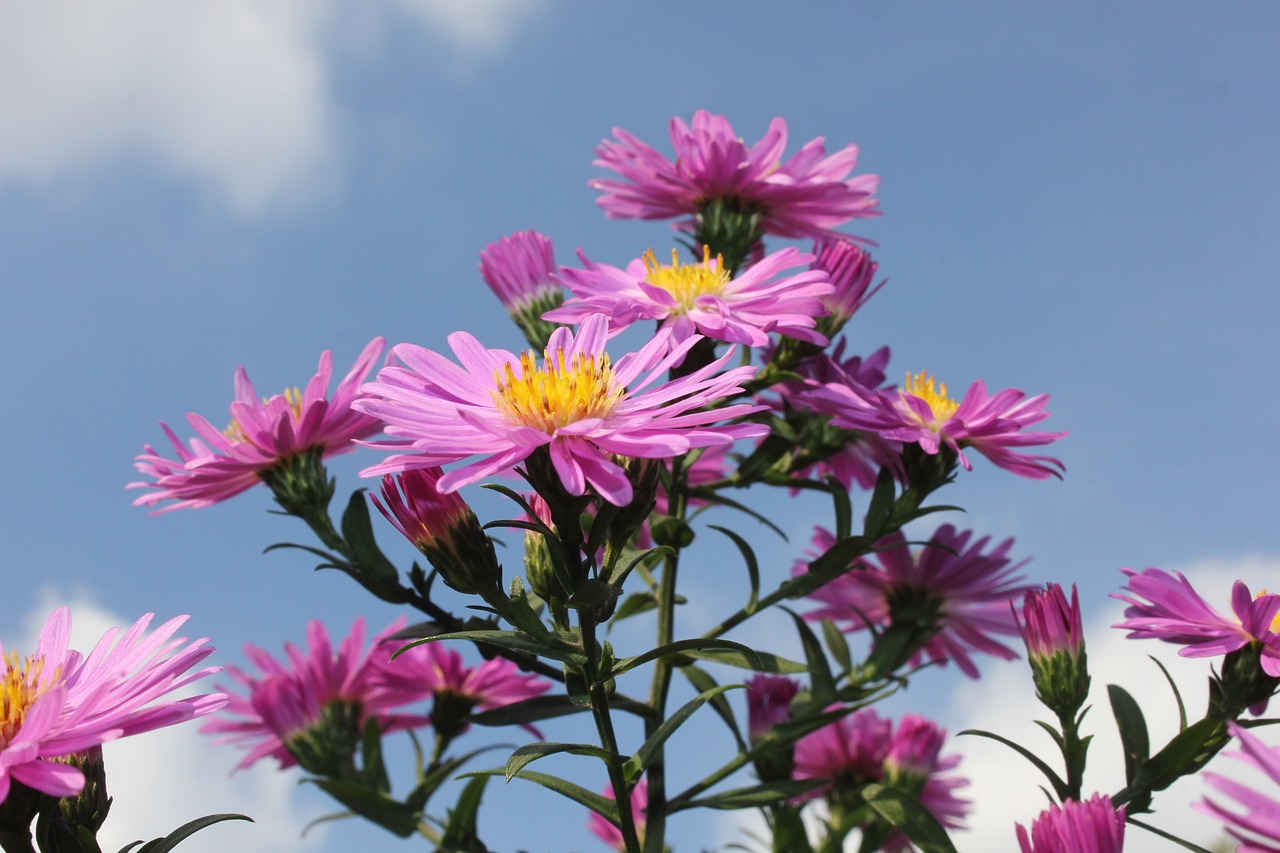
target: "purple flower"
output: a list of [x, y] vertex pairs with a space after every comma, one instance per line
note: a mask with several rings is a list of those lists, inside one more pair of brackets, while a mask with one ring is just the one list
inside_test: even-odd
[[748, 708], [748, 731], [750, 739], [754, 741], [766, 735], [772, 727], [782, 724], [790, 719], [790, 704], [800, 689], [799, 683], [793, 679], [783, 676], [774, 676], [759, 674], [746, 681], [746, 693]]
[[795, 745], [793, 778], [826, 780], [828, 784], [804, 794], [805, 799], [824, 796], [840, 788], [850, 788], [881, 781], [884, 775], [884, 762], [889, 750], [892, 725], [890, 720], [880, 718], [873, 708], [863, 708], [799, 739]]
[[490, 244], [481, 252], [479, 268], [482, 277], [534, 346], [544, 345], [555, 325], [542, 321], [542, 314], [561, 305], [564, 300], [563, 290], [554, 277], [556, 267], [552, 241], [536, 231], [528, 230], [515, 233]]
[[1015, 826], [1021, 853], [1122, 853], [1124, 837], [1125, 813], [1123, 808], [1115, 809], [1106, 795], [1096, 794], [1090, 800], [1083, 802], [1068, 800], [1061, 805], [1054, 804], [1040, 814], [1032, 824], [1030, 834], [1021, 824]]
[[641, 320], [657, 320], [672, 330], [674, 340], [680, 342], [695, 334], [729, 342], [758, 347], [768, 344], [770, 331], [823, 346], [828, 340], [815, 330], [816, 318], [827, 313], [822, 300], [835, 292], [824, 270], [811, 268], [789, 275], [780, 275], [784, 270], [806, 266], [814, 258], [789, 247], [768, 255], [743, 270], [725, 270], [723, 257], [712, 258], [707, 247], [701, 263], [681, 264], [673, 248], [671, 265], [659, 264], [651, 251], [631, 262], [625, 270], [592, 262], [579, 252], [584, 269], [561, 268], [561, 277], [574, 296], [564, 306], [543, 315], [545, 320], [577, 324], [594, 312], [609, 316], [611, 334]]
[[[376, 663], [377, 673], [373, 680], [388, 695], [406, 703], [424, 695], [432, 696], [438, 704], [444, 696], [464, 700], [470, 707], [475, 706], [485, 710], [503, 706], [541, 695], [551, 687], [550, 683], [536, 675], [521, 672], [513, 662], [504, 658], [493, 658], [473, 667], [465, 665], [459, 652], [445, 647], [439, 642], [427, 642], [401, 651], [392, 658], [381, 656]], [[384, 650], [390, 652], [400, 648], [400, 643], [384, 644]]]
[[[956, 790], [969, 785], [966, 778], [950, 774], [960, 763], [960, 755], [941, 756], [941, 751], [946, 740], [946, 730], [918, 714], [906, 714], [900, 720], [893, 734], [884, 763], [886, 779], [890, 785], [913, 794], [945, 827], [953, 829], [961, 828], [970, 807], [970, 801], [957, 796]], [[900, 850], [910, 848], [907, 837], [896, 831], [885, 844], [884, 850]]]
[[785, 120], [775, 117], [763, 139], [749, 148], [724, 117], [698, 110], [690, 126], [677, 117], [670, 121], [670, 138], [676, 155], [673, 162], [624, 130], [614, 128], [615, 142], [604, 140], [597, 149], [596, 165], [618, 173], [621, 179], [593, 179], [588, 185], [602, 193], [598, 203], [609, 218], [661, 219], [686, 216], [680, 227], [690, 230], [690, 220], [712, 201], [726, 201], [761, 214], [764, 231], [784, 237], [839, 237], [833, 229], [855, 217], [876, 216], [878, 202], [873, 196], [880, 178], [874, 175], [847, 177], [856, 165], [858, 150], [853, 144], [828, 157], [821, 137], [812, 140], [784, 162], [781, 158], [788, 138]]
[[1072, 598], [1068, 604], [1061, 586], [1050, 582], [1043, 590], [1033, 589], [1025, 594], [1022, 613], [1023, 621], [1020, 627], [1029, 658], [1033, 660], [1063, 654], [1077, 659], [1084, 652], [1084, 638], [1077, 590], [1074, 584]]
[[982, 380], [974, 382], [959, 403], [950, 398], [945, 383], [940, 385], [924, 371], [916, 376], [907, 375], [905, 387], [892, 391], [867, 388], [847, 377], [820, 386], [803, 394], [804, 401], [815, 410], [831, 415], [835, 426], [875, 432], [887, 440], [916, 443], [928, 454], [936, 454], [944, 444], [955, 452], [966, 471], [972, 468], [962, 449], [971, 446], [998, 466], [1019, 475], [1035, 479], [1059, 475], [1064, 466], [1055, 458], [1022, 453], [1012, 448], [1049, 444], [1068, 433], [1028, 431], [1024, 429], [1046, 418], [1047, 394], [1028, 397], [1018, 389], [1005, 389], [990, 397]]
[[228, 696], [218, 693], [150, 704], [155, 700], [219, 669], [215, 667], [187, 672], [214, 651], [206, 638], [194, 641], [172, 637], [188, 616], [175, 617], [146, 635], [153, 615], [146, 614], [121, 636], [119, 628], [110, 629], [87, 656], [70, 649], [71, 615], [65, 606], [54, 611], [43, 626], [34, 654], [25, 657], [0, 649], [0, 803], [7, 799], [13, 780], [54, 797], [78, 795], [86, 781], [80, 769], [54, 759], [90, 750], [108, 741], [179, 723], [213, 712], [227, 704]]
[[260, 648], [246, 644], [245, 655], [261, 673], [254, 676], [230, 665], [225, 670], [243, 689], [243, 695], [232, 694], [225, 713], [203, 725], [201, 731], [221, 736], [216, 743], [232, 743], [248, 751], [236, 768], [246, 768], [264, 757], [276, 758], [282, 770], [313, 757], [313, 743], [332, 743], [348, 737], [352, 750], [367, 720], [376, 717], [384, 733], [426, 724], [426, 717], [399, 713], [400, 706], [424, 699], [431, 694], [424, 688], [414, 692], [388, 689], [380, 680], [381, 667], [394, 648], [378, 647], [386, 638], [403, 627], [406, 621], [401, 617], [373, 639], [369, 652], [364, 650], [365, 623], [361, 617], [334, 651], [326, 627], [316, 619], [307, 625], [307, 650], [287, 642], [283, 664]]
[[134, 505], [152, 506], [168, 499], [176, 502], [157, 512], [208, 506], [234, 496], [263, 481], [263, 476], [291, 457], [318, 450], [323, 458], [355, 449], [353, 441], [379, 433], [382, 423], [350, 408], [358, 388], [384, 349], [385, 341], [377, 337], [366, 346], [331, 398], [325, 398], [332, 373], [332, 353], [326, 350], [320, 357], [318, 369], [304, 390], [291, 389], [266, 399], [260, 398], [242, 366], [235, 374], [235, 400], [230, 406], [231, 424], [221, 431], [197, 413], [188, 414], [188, 421], [197, 433], [187, 447], [165, 423], [160, 425], [176, 451], [177, 460], [166, 459], [148, 444], [134, 465], [148, 480], [129, 483], [126, 488], [153, 489], [135, 500]]
[[[1019, 633], [1009, 602], [1028, 588], [1016, 573], [1027, 562], [1012, 563], [1008, 556], [1014, 539], [1005, 540], [986, 553], [989, 537], [974, 540], [972, 531], [959, 532], [949, 524], [939, 527], [924, 548], [914, 551], [906, 547], [906, 538], [899, 530], [877, 542], [878, 553], [861, 561], [858, 566], [810, 594], [826, 605], [805, 615], [811, 619], [829, 618], [849, 631], [891, 624], [895, 610], [907, 605], [936, 612], [936, 629], [910, 661], [915, 665], [925, 658], [938, 663], [953, 661], [968, 677], [979, 677], [971, 654], [978, 651], [1004, 659], [1017, 658], [1016, 653], [992, 637]], [[816, 557], [836, 544], [833, 535], [817, 527], [810, 554]], [[808, 571], [808, 563], [799, 562], [792, 574]]]
[[835, 335], [856, 312], [883, 286], [884, 281], [872, 288], [871, 283], [879, 266], [864, 249], [849, 240], [841, 239], [815, 242], [813, 268], [825, 271], [835, 289], [831, 295], [822, 299], [829, 315], [820, 320], [818, 326], [820, 331], [829, 338]]
[[737, 367], [721, 371], [734, 357], [732, 350], [706, 366], [680, 378], [649, 389], [700, 340], [696, 335], [672, 347], [669, 332], [660, 332], [636, 353], [627, 354], [614, 366], [604, 351], [608, 320], [601, 314], [585, 318], [576, 335], [566, 327], [555, 330], [540, 365], [533, 351], [520, 355], [488, 349], [468, 333], [456, 332], [448, 338], [461, 366], [432, 351], [404, 343], [394, 349], [404, 366], [385, 367], [354, 405], [358, 410], [387, 422], [386, 432], [399, 440], [369, 443], [376, 448], [406, 451], [362, 472], [366, 476], [446, 464], [477, 456], [482, 458], [445, 474], [436, 485], [444, 493], [513, 467], [544, 446], [559, 478], [568, 493], [581, 496], [589, 487], [611, 504], [626, 506], [634, 492], [624, 470], [612, 457], [669, 458], [696, 448], [731, 444], [736, 439], [760, 436], [768, 427], [756, 424], [712, 425], [752, 413], [762, 407], [744, 404], [703, 408], [720, 399], [738, 393], [755, 368]]
[[1208, 657], [1228, 654], [1255, 642], [1261, 646], [1261, 667], [1268, 676], [1280, 678], [1280, 637], [1274, 627], [1280, 612], [1280, 595], [1262, 593], [1253, 598], [1246, 584], [1236, 580], [1230, 600], [1235, 619], [1222, 616], [1203, 599], [1180, 572], [1167, 573], [1157, 568], [1147, 568], [1140, 573], [1126, 568], [1121, 571], [1129, 578], [1126, 590], [1137, 598], [1115, 593], [1111, 596], [1129, 604], [1124, 613], [1126, 620], [1113, 626], [1130, 631], [1128, 638], [1139, 639], [1152, 638], [1183, 645], [1178, 655], [1185, 657]]
[[[1237, 848], [1238, 853], [1277, 853], [1280, 849], [1280, 801], [1258, 790], [1256, 786], [1243, 784], [1213, 772], [1203, 772], [1202, 777], [1218, 793], [1236, 802], [1243, 810], [1231, 809], [1208, 798], [1192, 806], [1226, 823], [1226, 831], [1241, 843]], [[1273, 783], [1280, 783], [1280, 751], [1264, 744], [1244, 727], [1229, 721], [1227, 725], [1229, 733], [1239, 740], [1242, 751], [1225, 753], [1229, 756], [1265, 773]]]

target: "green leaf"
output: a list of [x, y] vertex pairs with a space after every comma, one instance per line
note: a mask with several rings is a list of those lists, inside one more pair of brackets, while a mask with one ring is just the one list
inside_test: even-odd
[[[617, 806], [613, 800], [563, 779], [534, 771], [523, 771], [517, 778], [533, 782], [562, 795], [600, 815], [616, 825], [619, 821]], [[461, 779], [479, 776], [505, 776], [504, 770], [490, 770], [462, 774]]]
[[377, 545], [371, 522], [365, 490], [361, 489], [354, 491], [341, 519], [341, 528], [343, 536], [364, 573], [376, 582], [388, 584], [398, 584], [399, 574], [398, 570], [383, 554]]
[[456, 770], [471, 759], [483, 753], [505, 747], [499, 743], [486, 746], [446, 760], [429, 772], [420, 775], [420, 781], [405, 799], [405, 805], [420, 813], [424, 811], [427, 803], [432, 795], [447, 781], [451, 778]]
[[621, 762], [623, 757], [597, 746], [586, 744], [576, 744], [537, 742], [518, 747], [510, 756], [505, 767], [505, 781], [508, 782], [530, 763], [548, 755], [564, 753], [597, 757], [607, 764]]
[[541, 640], [525, 632], [504, 630], [468, 630], [440, 634], [412, 641], [396, 652], [393, 658], [408, 649], [424, 643], [452, 639], [462, 639], [506, 649], [528, 653], [580, 666], [585, 663], [586, 658], [581, 649], [553, 639]]
[[370, 788], [381, 793], [388, 793], [391, 789], [382, 753], [381, 727], [376, 717], [371, 716], [364, 727], [361, 742], [363, 775]]
[[742, 609], [747, 615], [755, 612], [758, 604], [760, 581], [758, 563], [753, 551], [747, 542], [735, 532], [728, 529], [714, 525], [707, 525], [712, 529], [717, 531], [730, 538], [737, 547], [742, 555], [748, 574], [750, 589], [748, 600]]
[[[725, 697], [721, 695], [715, 695], [710, 699], [709, 703], [729, 729], [741, 751], [746, 751], [748, 746], [742, 737], [737, 725], [735, 716]], [[704, 670], [691, 663], [678, 668], [679, 672], [685, 676], [699, 693], [707, 692], [718, 686], [714, 678]]]
[[835, 536], [837, 540], [846, 538], [851, 535], [852, 519], [852, 508], [848, 490], [833, 476], [828, 475], [825, 479], [834, 502]]
[[782, 608], [792, 619], [799, 633], [806, 658], [807, 668], [810, 675], [811, 685], [810, 690], [814, 703], [820, 707], [824, 707], [835, 699], [836, 692], [834, 678], [827, 659], [818, 640], [803, 618], [787, 608]]
[[1187, 850], [1196, 851], [1196, 853], [1214, 853], [1214, 851], [1204, 848], [1169, 833], [1156, 827], [1129, 816], [1126, 822], [1139, 827], [1176, 844]]
[[626, 763], [623, 768], [629, 784], [634, 784], [644, 772], [665, 743], [686, 720], [710, 699], [732, 689], [745, 689], [744, 685], [719, 685], [703, 692], [669, 716]]
[[[220, 822], [232, 820], [254, 821], [247, 816], [235, 813], [224, 813], [208, 815], [191, 821], [179, 827], [164, 837], [155, 839], [145, 844], [139, 849], [137, 853], [167, 853], [172, 850], [182, 841], [207, 827]], [[128, 851], [141, 842], [135, 842], [122, 849], [121, 853]]]
[[1113, 684], [1107, 686], [1110, 701], [1120, 737], [1124, 753], [1126, 784], [1133, 784], [1149, 758], [1149, 736], [1144, 717], [1136, 700], [1122, 687]]
[[400, 837], [409, 837], [417, 831], [421, 815], [417, 810], [386, 795], [359, 784], [335, 779], [307, 779], [356, 814]]
[[957, 853], [944, 828], [933, 814], [916, 799], [892, 788], [872, 784], [862, 789], [862, 796], [869, 806], [883, 819], [906, 834], [911, 841], [924, 853]]
[[686, 656], [714, 663], [732, 666], [756, 672], [764, 672], [774, 674], [801, 674], [807, 672], [805, 664], [790, 660], [770, 653], [757, 651], [748, 656], [739, 652], [709, 649], [685, 651]]
[[1213, 718], [1204, 718], [1185, 729], [1173, 738], [1154, 756], [1147, 763], [1144, 774], [1147, 787], [1152, 791], [1163, 790], [1183, 775], [1198, 769], [1207, 758], [1205, 754], [1209, 746], [1217, 739], [1225, 744], [1225, 726]]
[[711, 489], [692, 488], [689, 493], [710, 504], [723, 505], [748, 515], [768, 528], [779, 536], [784, 542], [789, 540], [788, 536], [778, 525], [762, 514], [741, 503], [731, 499]]
[[649, 591], [640, 591], [627, 596], [619, 606], [610, 622], [610, 630], [614, 622], [647, 612], [657, 608], [657, 598]]
[[488, 849], [478, 838], [478, 814], [485, 786], [489, 781], [488, 777], [476, 777], [469, 781], [459, 796], [454, 808], [449, 810], [448, 815], [437, 853], [488, 853]]
[[693, 638], [673, 642], [656, 648], [637, 656], [620, 660], [610, 675], [618, 675], [629, 671], [652, 661], [678, 654], [699, 652], [707, 650], [726, 650], [738, 652], [749, 660], [754, 659], [757, 665], [751, 668], [757, 668], [762, 662], [755, 651], [743, 644], [727, 640], [711, 638]]
[[680, 803], [673, 811], [691, 808], [709, 808], [723, 810], [733, 810], [749, 808], [762, 808], [792, 799], [825, 784], [821, 779], [802, 779], [800, 780], [782, 780], [729, 790], [712, 796]]
[[564, 695], [543, 695], [486, 710], [472, 715], [468, 718], [469, 722], [487, 726], [526, 725], [548, 719], [582, 712], [585, 709], [573, 703]]
[[864, 526], [864, 536], [871, 541], [877, 540], [890, 532], [889, 524], [893, 514], [895, 499], [895, 482], [892, 472], [888, 466], [883, 466], [878, 475], [865, 517]]
[[654, 542], [661, 546], [676, 549], [688, 547], [694, 541], [695, 535], [691, 527], [683, 520], [669, 515], [653, 515], [650, 520], [650, 529]]
[[661, 546], [653, 548], [640, 550], [627, 549], [622, 552], [615, 564], [613, 570], [605, 580], [615, 586], [621, 587], [631, 572], [645, 563], [674, 553], [673, 549], [665, 546]]
[[852, 671], [852, 661], [848, 642], [843, 632], [829, 619], [823, 618], [820, 623], [823, 631], [823, 637], [825, 644], [833, 657], [842, 669], [843, 674]]
[[1053, 787], [1059, 800], [1064, 800], [1070, 795], [1067, 785], [1054, 770], [1032, 752], [1018, 744], [1002, 736], [980, 730], [969, 729], [959, 732], [959, 735], [974, 735], [994, 740], [1003, 744], [1016, 751], [1030, 762], [1045, 776]]
[[1172, 691], [1179, 711], [1179, 730], [1187, 728], [1187, 719], [1185, 706], [1177, 686], [1165, 666], [1155, 656], [1148, 656], [1152, 660], [1162, 672]]

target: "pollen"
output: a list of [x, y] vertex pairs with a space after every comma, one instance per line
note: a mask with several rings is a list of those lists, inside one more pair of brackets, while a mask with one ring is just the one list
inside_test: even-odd
[[705, 295], [720, 295], [730, 280], [729, 272], [725, 269], [722, 255], [718, 255], [712, 260], [709, 247], [704, 246], [702, 263], [680, 265], [677, 249], [672, 249], [672, 265], [659, 265], [652, 250], [647, 250], [642, 258], [647, 271], [646, 281], [668, 292], [679, 303], [681, 314], [693, 307], [698, 297]]
[[592, 355], [579, 354], [567, 359], [563, 350], [557, 350], [554, 355], [549, 351], [545, 353], [543, 366], [538, 368], [534, 352], [521, 354], [519, 376], [510, 364], [493, 374], [498, 389], [491, 393], [496, 407], [512, 424], [532, 427], [548, 434], [554, 434], [558, 429], [588, 418], [602, 418], [608, 416], [625, 394], [625, 388], [616, 385], [608, 354]]
[[[27, 712], [41, 691], [41, 680], [44, 662], [43, 657], [21, 659], [16, 652], [11, 652], [7, 660], [0, 661], [6, 670], [0, 677], [0, 747], [9, 744], [22, 727]], [[54, 672], [56, 684], [58, 674]]]
[[948, 390], [945, 383], [937, 383], [935, 378], [923, 371], [915, 376], [907, 374], [903, 390], [899, 392], [904, 399], [907, 394], [917, 397], [928, 404], [932, 412], [932, 421], [923, 424], [936, 432], [958, 410], [959, 404], [948, 396]]

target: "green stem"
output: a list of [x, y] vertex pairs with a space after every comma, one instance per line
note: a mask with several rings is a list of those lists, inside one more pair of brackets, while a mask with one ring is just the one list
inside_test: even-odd
[[[590, 706], [602, 747], [612, 755], [619, 755], [617, 740], [611, 717], [607, 693], [600, 669], [600, 657], [596, 634], [596, 622], [584, 611], [580, 611], [580, 624], [587, 661], [583, 673], [586, 684]], [[641, 845], [631, 804], [630, 791], [621, 762], [609, 760], [607, 768], [619, 815], [619, 825], [626, 853], [641, 853]]]

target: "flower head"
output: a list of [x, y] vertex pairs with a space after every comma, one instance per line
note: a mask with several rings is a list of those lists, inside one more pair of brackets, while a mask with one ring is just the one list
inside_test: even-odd
[[78, 794], [86, 784], [82, 771], [72, 764], [54, 759], [88, 751], [108, 741], [181, 722], [215, 711], [227, 703], [227, 696], [217, 693], [151, 704], [158, 698], [218, 670], [214, 667], [188, 672], [214, 650], [205, 639], [191, 641], [173, 636], [188, 617], [176, 617], [147, 634], [153, 614], [143, 615], [122, 637], [118, 628], [109, 630], [86, 657], [69, 648], [71, 617], [68, 608], [58, 608], [46, 621], [33, 654], [26, 657], [0, 649], [0, 799], [6, 799], [13, 780], [57, 798]]
[[967, 471], [971, 466], [962, 449], [973, 447], [999, 467], [1033, 480], [1059, 475], [1064, 466], [1055, 458], [1022, 453], [1012, 448], [1049, 444], [1067, 434], [1062, 432], [1023, 431], [1046, 418], [1047, 395], [1028, 396], [1016, 389], [1007, 389], [989, 396], [982, 381], [974, 382], [959, 402], [949, 396], [946, 384], [923, 372], [914, 376], [908, 373], [904, 387], [894, 390], [869, 389], [849, 377], [824, 384], [803, 394], [806, 404], [833, 417], [835, 426], [876, 432], [887, 440], [916, 443], [928, 454], [937, 454], [943, 445], [954, 451]]
[[657, 320], [672, 329], [674, 340], [680, 342], [695, 334], [750, 346], [765, 346], [771, 331], [815, 344], [826, 344], [827, 338], [815, 330], [816, 318], [828, 313], [822, 300], [835, 292], [824, 270], [811, 268], [784, 276], [782, 271], [807, 265], [813, 258], [790, 247], [766, 256], [744, 270], [726, 270], [723, 257], [712, 257], [707, 247], [700, 263], [681, 264], [674, 249], [670, 265], [660, 263], [651, 251], [629, 264], [625, 270], [592, 262], [579, 253], [584, 269], [562, 268], [561, 277], [575, 296], [562, 307], [544, 314], [546, 320], [576, 324], [594, 312], [608, 315], [613, 333], [641, 320]]
[[1128, 630], [1131, 639], [1153, 638], [1182, 645], [1179, 655], [1186, 657], [1208, 657], [1228, 654], [1256, 642], [1260, 647], [1260, 666], [1269, 677], [1280, 677], [1280, 638], [1275, 625], [1280, 615], [1280, 594], [1259, 594], [1255, 599], [1242, 581], [1235, 581], [1230, 601], [1235, 619], [1222, 616], [1203, 599], [1180, 572], [1168, 573], [1156, 568], [1147, 568], [1140, 573], [1128, 568], [1121, 570], [1128, 578], [1126, 589], [1131, 595], [1111, 595], [1129, 604], [1124, 613], [1126, 619], [1112, 627]]
[[385, 367], [354, 407], [389, 424], [386, 431], [399, 440], [369, 443], [374, 447], [406, 451], [362, 472], [365, 476], [452, 463], [478, 455], [482, 459], [445, 473], [436, 486], [446, 493], [519, 464], [543, 447], [563, 488], [573, 495], [584, 495], [588, 487], [612, 504], [625, 507], [633, 497], [632, 485], [614, 457], [670, 458], [694, 448], [729, 444], [739, 438], [759, 436], [768, 428], [757, 424], [712, 425], [757, 411], [760, 407], [740, 403], [706, 410], [708, 404], [741, 391], [741, 384], [753, 374], [753, 367], [739, 367], [721, 371], [733, 356], [732, 350], [702, 369], [647, 390], [701, 338], [695, 336], [671, 348], [669, 332], [660, 332], [642, 348], [613, 364], [604, 350], [608, 320], [601, 314], [586, 317], [576, 334], [564, 327], [553, 333], [540, 363], [532, 351], [520, 355], [484, 348], [473, 336], [459, 331], [448, 338], [461, 366], [434, 352], [403, 343], [394, 349], [404, 367]]
[[1025, 643], [1038, 695], [1043, 703], [1061, 714], [1074, 716], [1087, 698], [1090, 681], [1088, 674], [1081, 615], [1077, 590], [1073, 584], [1072, 600], [1068, 602], [1060, 585], [1050, 582], [1044, 589], [1032, 589], [1025, 594], [1019, 627]]
[[[1275, 853], [1280, 850], [1280, 800], [1261, 791], [1256, 786], [1243, 784], [1217, 773], [1205, 772], [1201, 776], [1216, 793], [1235, 801], [1243, 810], [1229, 808], [1210, 798], [1192, 806], [1226, 823], [1227, 832], [1241, 842], [1237, 849], [1238, 853]], [[1280, 783], [1280, 750], [1266, 745], [1246, 728], [1230, 721], [1226, 724], [1230, 734], [1239, 740], [1242, 751], [1225, 753], [1230, 757], [1266, 774], [1272, 783]]]
[[[588, 829], [595, 835], [615, 850], [625, 850], [625, 844], [620, 828], [612, 822], [597, 813], [592, 812], [588, 819]], [[643, 839], [646, 822], [647, 798], [647, 778], [642, 777], [633, 788], [629, 799], [638, 835]], [[603, 791], [605, 797], [611, 800], [617, 799], [611, 785]]]
[[261, 482], [283, 464], [312, 452], [323, 458], [355, 449], [352, 442], [381, 431], [380, 421], [350, 409], [358, 388], [384, 349], [385, 341], [377, 337], [367, 345], [331, 398], [325, 398], [333, 369], [330, 350], [321, 355], [317, 371], [303, 391], [292, 389], [265, 399], [259, 397], [243, 367], [236, 368], [234, 401], [230, 406], [231, 423], [222, 431], [197, 413], [187, 415], [197, 434], [186, 446], [167, 425], [160, 423], [178, 458], [171, 461], [148, 444], [134, 465], [147, 479], [128, 484], [127, 488], [152, 489], [135, 500], [134, 505], [153, 506], [168, 499], [175, 502], [158, 511], [204, 507], [234, 496]]
[[399, 713], [400, 707], [430, 695], [424, 688], [412, 696], [408, 691], [388, 689], [379, 679], [381, 667], [393, 650], [379, 645], [405, 624], [402, 617], [374, 638], [370, 650], [364, 648], [365, 622], [359, 617], [335, 651], [324, 624], [314, 619], [307, 625], [307, 649], [287, 643], [284, 663], [258, 647], [245, 645], [245, 655], [261, 673], [255, 676], [230, 665], [226, 670], [245, 692], [239, 695], [233, 693], [225, 713], [201, 726], [203, 732], [220, 735], [218, 743], [234, 743], [248, 752], [237, 768], [246, 768], [262, 758], [275, 757], [282, 769], [301, 764], [309, 771], [322, 774], [350, 758], [367, 720], [376, 717], [384, 733], [426, 724], [426, 717]]
[[846, 239], [826, 240], [815, 243], [813, 268], [826, 271], [834, 288], [833, 293], [822, 299], [828, 315], [819, 320], [818, 330], [828, 338], [833, 337], [858, 310], [883, 286], [884, 281], [872, 288], [871, 284], [878, 266], [865, 249]]
[[[989, 537], [974, 540], [972, 531], [959, 532], [950, 524], [939, 527], [924, 548], [914, 551], [906, 547], [906, 537], [898, 531], [877, 542], [878, 552], [810, 595], [825, 605], [805, 615], [811, 619], [828, 618], [852, 632], [874, 625], [890, 626], [900, 619], [932, 621], [932, 630], [911, 659], [913, 666], [925, 658], [938, 663], [953, 661], [968, 677], [979, 677], [971, 653], [980, 651], [1006, 660], [1018, 656], [992, 635], [1017, 635], [1018, 631], [1009, 601], [1029, 588], [1016, 573], [1026, 562], [1013, 563], [1008, 556], [1014, 541], [1008, 538], [986, 553]], [[815, 557], [836, 544], [833, 535], [818, 527], [811, 552]], [[792, 571], [797, 575], [809, 569], [803, 561]]]
[[891, 720], [881, 718], [872, 708], [864, 708], [839, 719], [799, 739], [795, 746], [794, 778], [827, 780], [828, 784], [806, 794], [805, 799], [825, 795], [841, 788], [851, 789], [862, 785], [881, 781], [884, 775], [884, 761], [888, 754], [892, 729]]
[[746, 695], [748, 706], [748, 735], [753, 741], [766, 735], [772, 727], [783, 723], [790, 719], [790, 704], [800, 690], [800, 683], [789, 677], [759, 674], [746, 681]]
[[1068, 800], [1061, 805], [1054, 804], [1040, 814], [1032, 824], [1030, 833], [1020, 824], [1015, 828], [1022, 853], [1121, 853], [1124, 839], [1125, 809], [1114, 809], [1108, 797], [1102, 794], [1096, 794], [1093, 798], [1083, 802]]
[[775, 117], [763, 139], [748, 148], [724, 117], [700, 110], [694, 114], [691, 127], [678, 117], [670, 121], [670, 136], [676, 157], [672, 161], [624, 130], [614, 128], [615, 142], [602, 140], [595, 165], [616, 172], [621, 179], [594, 179], [588, 184], [602, 193], [598, 203], [609, 218], [660, 219], [689, 216], [681, 225], [686, 228], [713, 202], [758, 214], [764, 231], [784, 237], [836, 236], [834, 228], [853, 218], [876, 216], [878, 201], [873, 197], [879, 180], [875, 175], [848, 176], [856, 164], [858, 149], [853, 144], [828, 157], [821, 137], [812, 140], [784, 162], [781, 158], [787, 142], [786, 121]]
[[545, 312], [560, 306], [564, 300], [564, 292], [553, 276], [556, 268], [552, 240], [535, 231], [527, 230], [512, 234], [488, 245], [481, 253], [479, 267], [481, 275], [525, 334], [531, 345], [537, 347], [544, 346], [555, 326], [541, 319]]

